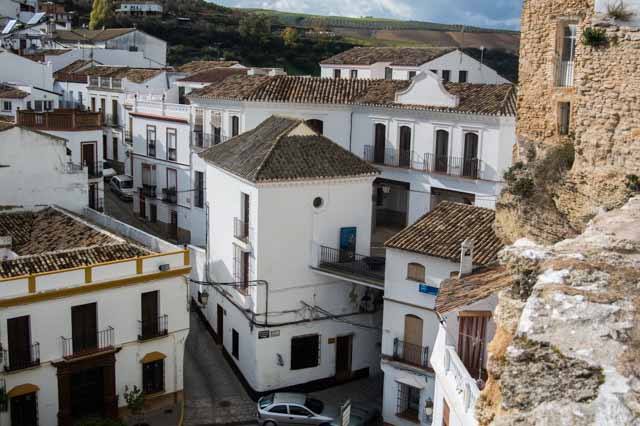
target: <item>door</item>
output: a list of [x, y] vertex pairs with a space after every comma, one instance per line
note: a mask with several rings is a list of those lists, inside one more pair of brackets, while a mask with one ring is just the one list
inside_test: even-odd
[[385, 156], [385, 152], [386, 126], [378, 122], [375, 126], [374, 159], [374, 163], [380, 164], [384, 164]]
[[112, 123], [115, 127], [119, 124], [118, 113], [119, 112], [118, 103], [117, 99], [112, 99]]
[[400, 129], [400, 133], [399, 154], [398, 163], [399, 167], [409, 168], [411, 164], [411, 128], [407, 126], [402, 126]]
[[97, 210], [98, 208], [98, 185], [94, 183], [89, 185], [89, 207], [92, 209]]
[[178, 231], [178, 220], [177, 211], [171, 211], [170, 214], [170, 226], [169, 228], [170, 238], [175, 239], [177, 239]]
[[113, 160], [114, 162], [118, 161], [118, 139], [114, 137], [112, 139], [112, 148]]
[[344, 227], [340, 229], [339, 262], [348, 262], [353, 260], [355, 256], [357, 239], [357, 227]]
[[143, 338], [148, 337], [156, 336], [159, 334], [158, 323], [159, 312], [158, 307], [158, 291], [153, 291], [151, 292], [142, 293], [141, 298], [141, 304], [142, 334]]
[[435, 167], [435, 172], [446, 173], [448, 169], [448, 145], [449, 133], [444, 130], [438, 130], [436, 133], [436, 144]]
[[104, 414], [104, 381], [102, 368], [93, 368], [77, 372], [71, 375], [71, 411], [74, 419], [81, 419], [87, 417], [102, 417]]
[[250, 271], [249, 273], [250, 257], [250, 253], [248, 252], [242, 252], [242, 283], [244, 290], [248, 289], [249, 283]]
[[74, 354], [94, 350], [97, 348], [97, 324], [96, 303], [92, 303], [83, 305], [75, 306], [71, 307], [72, 315], [72, 344]]
[[105, 135], [103, 135], [102, 140], [103, 144], [102, 145], [103, 161], [106, 161], [108, 158], [107, 151], [108, 153], [107, 144], [107, 136]]
[[106, 115], [106, 100], [105, 98], [101, 98], [100, 101], [101, 114], [103, 123], [105, 123]]
[[24, 367], [29, 365], [31, 360], [31, 342], [29, 316], [23, 316], [7, 320], [7, 324], [9, 363], [11, 369]]
[[405, 361], [415, 365], [422, 365], [422, 347], [423, 325], [422, 319], [413, 315], [405, 315], [404, 341], [402, 351], [402, 356]]
[[95, 143], [82, 143], [81, 156], [81, 162], [82, 166], [88, 168], [88, 172], [90, 176], [96, 176], [96, 160]]
[[217, 307], [217, 333], [216, 331], [218, 343], [222, 345], [224, 341], [223, 338], [223, 323], [224, 319], [223, 318], [224, 314], [224, 310], [221, 305], [218, 304]]
[[243, 237], [248, 238], [249, 236], [249, 228], [250, 206], [250, 198], [249, 194], [243, 193], [242, 195], [243, 213], [242, 211], [243, 229]]
[[463, 160], [463, 176], [473, 178], [478, 178], [478, 167], [479, 163], [478, 158], [478, 135], [475, 133], [467, 133], [465, 136], [464, 157]]
[[289, 404], [289, 414], [288, 423], [292, 425], [302, 426], [303, 425], [313, 425], [318, 424], [317, 420], [313, 418], [314, 416], [312, 412], [305, 407], [301, 405], [295, 404]]
[[464, 315], [460, 315], [459, 320], [458, 351], [460, 358], [471, 376], [476, 379], [481, 378], [481, 375], [484, 362], [484, 345], [486, 326], [489, 314], [483, 316], [477, 315], [468, 316]]
[[142, 218], [146, 218], [146, 204], [145, 199], [143, 195], [140, 195], [139, 201], [139, 205], [140, 215]]
[[27, 394], [11, 398], [10, 400], [11, 422], [11, 426], [37, 426], [38, 422], [37, 413], [37, 403], [36, 392]]
[[352, 368], [352, 346], [353, 338], [352, 334], [347, 336], [338, 336], [336, 340], [336, 379], [338, 382], [345, 381], [351, 378]]

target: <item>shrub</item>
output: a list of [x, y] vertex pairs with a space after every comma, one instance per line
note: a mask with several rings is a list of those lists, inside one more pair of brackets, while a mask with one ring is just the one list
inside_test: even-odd
[[633, 174], [631, 175], [627, 175], [626, 178], [626, 186], [630, 191], [635, 192], [640, 192], [640, 177], [637, 175]]
[[582, 37], [583, 43], [588, 46], [596, 47], [605, 45], [607, 42], [606, 32], [604, 29], [588, 27], [584, 29]]
[[556, 181], [568, 170], [572, 168], [575, 158], [575, 150], [572, 143], [564, 143], [553, 147], [548, 150], [544, 158], [535, 163], [535, 172], [536, 180], [541, 183], [552, 183]]
[[625, 22], [630, 20], [635, 15], [632, 11], [628, 9], [623, 0], [619, 0], [618, 2], [614, 3], [609, 3], [607, 6], [607, 12], [608, 16], [616, 20]]
[[512, 194], [521, 198], [528, 198], [533, 194], [535, 186], [533, 179], [525, 176], [518, 178], [509, 185], [509, 190]]
[[516, 180], [517, 176], [517, 172], [523, 170], [524, 166], [525, 165], [521, 162], [517, 162], [514, 164], [508, 169], [504, 172], [504, 180], [508, 183], [510, 183]]

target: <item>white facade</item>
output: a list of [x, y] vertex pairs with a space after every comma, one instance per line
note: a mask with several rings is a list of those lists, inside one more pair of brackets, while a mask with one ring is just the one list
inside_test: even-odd
[[[363, 65], [347, 64], [343, 65], [327, 64], [320, 64], [322, 78], [336, 78], [338, 72], [339, 78], [348, 79], [383, 79], [388, 77], [386, 70], [391, 70], [391, 80], [408, 80], [420, 73], [430, 71], [447, 81], [486, 84], [495, 84], [510, 83], [507, 79], [499, 75], [496, 71], [461, 51], [455, 50], [418, 66], [400, 66], [387, 62], [377, 62], [370, 65]], [[466, 78], [460, 72], [466, 73]]]
[[132, 15], [146, 15], [161, 14], [163, 11], [162, 5], [160, 3], [156, 3], [147, 1], [123, 1], [115, 11], [118, 13]]
[[3, 66], [0, 66], [0, 82], [6, 82], [25, 86], [29, 86], [51, 92], [53, 92], [54, 81], [53, 76], [53, 70], [51, 65], [38, 63], [6, 51], [0, 51], [0, 62]]
[[13, 127], [1, 132], [0, 159], [0, 204], [7, 206], [21, 206], [25, 208], [31, 208], [41, 205], [56, 204], [74, 212], [81, 212], [88, 204], [88, 169], [73, 165], [71, 158], [68, 154], [66, 141], [46, 134], [19, 127]]

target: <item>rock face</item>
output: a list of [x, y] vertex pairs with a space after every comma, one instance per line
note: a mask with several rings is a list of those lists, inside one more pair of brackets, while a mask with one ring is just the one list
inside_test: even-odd
[[[542, 186], [537, 184], [535, 190], [547, 194], [528, 200], [515, 200], [508, 194], [499, 202], [498, 225], [502, 221], [507, 225], [501, 232], [511, 242], [525, 235], [545, 243], [558, 241], [575, 231], [579, 232], [599, 208], [611, 209], [621, 206], [628, 195], [625, 186], [626, 175], [640, 175], [640, 30], [606, 16], [595, 15], [594, 0], [525, 0], [521, 19], [520, 82], [518, 93], [518, 116], [517, 131], [519, 146], [514, 155], [516, 161], [528, 162], [526, 153], [533, 149], [542, 157], [549, 147], [563, 143], [571, 143], [575, 148], [575, 161], [572, 168], [562, 179]], [[558, 75], [562, 73], [562, 47], [564, 43], [564, 29], [567, 24], [576, 24], [577, 28], [573, 77], [573, 84], [566, 88], [558, 83]], [[582, 36], [586, 28], [604, 30], [608, 41], [603, 45], [595, 47], [583, 43]], [[570, 117], [568, 132], [560, 132], [560, 103], [570, 103]], [[534, 214], [523, 215], [522, 211]]]
[[514, 287], [501, 293], [495, 317], [499, 329], [489, 348], [489, 379], [476, 408], [481, 425], [640, 425], [640, 268], [640, 197], [635, 197], [620, 209], [598, 214], [588, 225], [581, 235], [550, 246], [540, 246], [528, 240], [522, 240], [502, 251], [501, 260], [514, 275]]

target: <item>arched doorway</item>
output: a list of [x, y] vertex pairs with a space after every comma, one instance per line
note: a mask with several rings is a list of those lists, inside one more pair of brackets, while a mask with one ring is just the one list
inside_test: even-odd
[[465, 136], [464, 155], [463, 162], [463, 176], [472, 178], [477, 179], [479, 170], [478, 147], [478, 133], [466, 133]]

